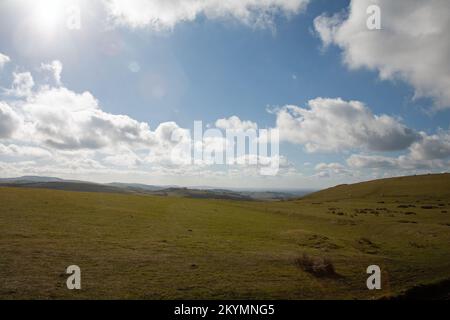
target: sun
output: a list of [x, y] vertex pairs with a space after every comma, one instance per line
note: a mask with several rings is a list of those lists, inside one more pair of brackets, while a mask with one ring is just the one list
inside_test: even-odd
[[64, 26], [65, 16], [65, 8], [64, 1], [58, 0], [39, 0], [34, 2], [32, 14], [33, 18], [33, 23], [37, 31], [43, 35], [50, 36], [55, 33], [59, 30]]

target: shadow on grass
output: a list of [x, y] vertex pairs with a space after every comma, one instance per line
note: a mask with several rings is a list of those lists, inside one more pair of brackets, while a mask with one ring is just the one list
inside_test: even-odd
[[419, 285], [412, 288], [397, 296], [383, 298], [383, 300], [450, 300], [450, 279], [448, 279], [437, 283], [426, 285]]

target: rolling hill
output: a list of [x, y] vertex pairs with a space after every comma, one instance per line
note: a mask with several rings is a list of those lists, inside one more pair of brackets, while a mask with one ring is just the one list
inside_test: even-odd
[[410, 197], [426, 198], [429, 197], [437, 197], [450, 198], [450, 173], [444, 174], [434, 174], [415, 176], [400, 177], [377, 180], [349, 185], [341, 185], [314, 193], [307, 196], [306, 199], [327, 200], [359, 199], [370, 198], [375, 198], [379, 199], [388, 198], [394, 198], [398, 199]]
[[203, 187], [205, 188], [188, 188], [173, 186], [157, 186], [141, 184], [127, 183], [112, 183], [104, 184], [73, 180], [66, 180], [58, 178], [50, 177], [24, 176], [24, 177], [0, 179], [0, 186], [7, 187], [48, 189], [69, 191], [84, 192], [119, 193], [141, 194], [159, 196], [207, 199], [216, 199], [239, 200], [251, 201], [258, 200], [286, 200], [296, 198], [300, 194], [308, 193], [310, 191], [275, 192], [273, 191], [236, 191]]
[[[251, 201], [171, 196], [158, 196], [133, 192], [76, 192], [43, 188], [22, 188], [0, 187], [0, 299], [296, 299], [378, 299], [387, 297], [444, 298], [449, 297], [450, 261], [450, 217], [449, 175], [438, 175], [388, 179], [332, 188], [299, 199], [287, 201]], [[83, 290], [70, 292], [66, 287], [66, 267], [75, 264], [81, 267]], [[379, 265], [382, 271], [382, 290], [368, 291], [366, 268], [371, 265]]]

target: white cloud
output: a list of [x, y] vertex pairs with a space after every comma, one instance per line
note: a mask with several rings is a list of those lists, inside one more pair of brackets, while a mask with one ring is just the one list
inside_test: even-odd
[[[0, 102], [0, 159], [14, 159], [14, 163], [0, 162], [1, 175], [37, 174], [65, 176], [79, 174], [109, 177], [110, 174], [141, 177], [155, 173], [167, 175], [184, 175], [188, 177], [197, 177], [201, 174], [224, 179], [234, 174], [247, 177], [257, 176], [260, 168], [265, 163], [280, 163], [280, 176], [299, 176], [294, 167], [284, 156], [265, 157], [254, 155], [242, 157], [242, 163], [226, 167], [227, 170], [207, 170], [208, 158], [193, 166], [176, 162], [173, 157], [172, 151], [179, 141], [192, 143], [189, 131], [180, 127], [174, 122], [162, 123], [152, 131], [147, 123], [138, 121], [128, 116], [108, 113], [102, 110], [99, 101], [89, 92], [78, 93], [64, 87], [36, 86], [29, 72], [14, 75], [15, 81], [10, 91], [15, 93], [5, 102]], [[374, 170], [382, 169], [388, 172], [404, 172], [408, 170], [436, 170], [448, 167], [450, 154], [450, 131], [442, 130], [433, 135], [418, 133], [406, 127], [401, 121], [386, 115], [375, 115], [362, 102], [319, 98], [308, 102], [306, 107], [289, 106], [276, 110], [277, 126], [284, 140], [304, 145], [308, 151], [343, 151], [347, 150], [378, 151], [409, 150], [408, 154], [395, 158], [370, 155], [353, 155], [347, 161], [347, 166], [339, 163], [321, 163], [315, 166], [316, 173], [313, 177], [327, 177], [340, 179], [354, 177], [359, 169]], [[257, 123], [245, 121], [236, 116], [215, 121], [216, 131], [258, 129]], [[227, 142], [224, 138], [211, 136], [204, 140], [205, 149], [223, 150]], [[175, 131], [180, 139], [176, 141], [172, 140]]]
[[391, 157], [372, 155], [353, 155], [347, 159], [347, 163], [351, 169], [370, 169], [381, 170], [385, 172], [396, 172], [396, 174], [404, 175], [416, 173], [422, 170], [427, 172], [447, 170], [450, 162], [442, 159], [426, 160], [419, 160], [412, 158], [410, 154], [397, 157]]
[[367, 106], [358, 101], [345, 101], [339, 98], [333, 99], [318, 98], [308, 102], [307, 109], [296, 106], [287, 106], [277, 111], [277, 127], [280, 131], [280, 136], [282, 140], [305, 145], [307, 152], [330, 151], [341, 151], [355, 149], [364, 149], [376, 151], [391, 151], [407, 149], [415, 141], [420, 138], [418, 134], [397, 120], [387, 115], [374, 115]]
[[88, 92], [78, 94], [65, 88], [51, 88], [43, 87], [36, 93], [28, 98], [21, 107], [24, 111], [28, 122], [32, 124], [34, 131], [34, 138], [40, 140], [48, 146], [57, 149], [99, 149], [123, 144], [138, 145], [150, 145], [153, 140], [148, 124], [137, 121], [125, 115], [115, 115], [103, 112], [100, 108], [96, 99]]
[[[27, 72], [14, 75], [15, 82], [7, 94], [15, 97], [9, 104], [0, 101], [0, 139], [8, 142], [0, 144], [0, 155], [4, 157], [28, 157], [33, 159], [50, 158], [55, 165], [51, 166], [47, 163], [34, 164], [50, 172], [53, 167], [56, 173], [64, 171], [68, 172], [99, 169], [104, 171], [115, 167], [126, 168], [136, 168], [140, 166], [171, 166], [172, 156], [171, 152], [178, 142], [172, 140], [173, 133], [178, 131], [180, 139], [190, 139], [188, 131], [181, 128], [174, 122], [161, 123], [153, 132], [147, 123], [138, 121], [128, 116], [108, 113], [102, 110], [98, 100], [89, 92], [77, 93], [64, 87], [39, 86], [37, 90], [30, 90], [34, 85], [31, 75]], [[37, 168], [32, 169], [29, 163], [22, 170], [37, 173]]]
[[110, 16], [117, 24], [129, 26], [135, 28], [140, 28], [149, 27], [157, 30], [162, 29], [171, 29], [181, 22], [193, 21], [200, 16], [205, 16], [211, 19], [217, 19], [232, 18], [245, 24], [260, 27], [272, 26], [274, 15], [280, 13], [287, 15], [297, 14], [305, 8], [309, 0], [196, 0], [175, 0], [171, 1], [163, 0], [104, 0], [108, 12]]
[[173, 138], [175, 132], [178, 132], [181, 136], [181, 138], [187, 138], [186, 134], [188, 134], [185, 130], [181, 128], [174, 122], [164, 122], [166, 123], [161, 123], [156, 129], [154, 133], [156, 139], [161, 143], [165, 145], [172, 145], [177, 143], [179, 141], [176, 141], [172, 140], [172, 136]]
[[330, 170], [334, 170], [339, 171], [345, 169], [345, 168], [346, 167], [339, 163], [321, 163], [317, 165], [316, 164], [315, 170], [317, 171]]
[[4, 66], [4, 65], [8, 63], [9, 61], [10, 63], [10, 57], [4, 54], [0, 53], [0, 71]]
[[450, 162], [450, 131], [439, 130], [437, 134], [429, 135], [421, 132], [421, 139], [411, 145], [407, 154], [396, 157], [390, 157], [375, 155], [353, 155], [347, 159], [347, 163], [351, 168], [370, 169], [397, 170], [403, 170], [407, 171], [416, 170], [439, 170], [448, 169]]
[[[188, 176], [196, 176], [200, 173], [204, 174], [209, 160], [204, 158], [198, 163], [179, 163], [180, 158], [174, 158], [173, 152], [181, 142], [190, 146], [192, 142], [189, 131], [180, 127], [174, 122], [161, 123], [153, 132], [147, 123], [138, 121], [125, 115], [115, 115], [103, 111], [97, 99], [90, 92], [76, 93], [64, 87], [51, 87], [46, 85], [22, 95], [16, 95], [16, 100], [12, 101], [11, 106], [2, 103], [2, 117], [5, 121], [1, 138], [9, 138], [15, 130], [14, 138], [0, 145], [0, 156], [5, 157], [33, 159], [34, 163], [23, 161], [15, 167], [15, 172], [26, 174], [52, 174], [60, 176], [77, 173], [86, 174], [90, 172], [99, 175], [111, 172], [115, 174], [129, 172], [139, 175], [157, 172], [171, 175], [184, 174]], [[247, 158], [232, 167], [241, 169], [242, 173], [254, 175], [261, 167], [267, 167], [274, 162], [280, 164], [281, 174], [289, 174], [293, 172], [292, 167], [283, 156], [259, 157], [255, 159]], [[258, 128], [254, 122], [242, 121], [235, 116], [228, 119], [221, 119], [217, 122], [219, 127], [232, 130]], [[206, 137], [204, 141], [205, 149], [223, 150], [227, 142], [223, 137]], [[18, 119], [17, 124], [21, 124], [20, 131], [12, 120], [13, 117]], [[3, 163], [3, 168], [8, 168], [7, 164]], [[256, 167], [251, 160], [256, 160]]]
[[13, 95], [19, 97], [25, 97], [30, 96], [33, 88], [35, 84], [32, 76], [30, 72], [16, 73], [14, 71], [13, 75], [13, 79], [12, 88], [6, 92], [11, 95]]
[[57, 85], [61, 85], [62, 84], [61, 79], [61, 75], [63, 68], [63, 67], [62, 63], [58, 60], [55, 60], [50, 63], [46, 64], [41, 64], [41, 70], [46, 71], [51, 73]]
[[52, 153], [45, 149], [39, 147], [25, 146], [21, 146], [13, 144], [5, 145], [0, 143], [0, 156], [21, 157], [42, 158], [52, 158]]
[[[378, 71], [381, 79], [401, 79], [411, 84], [415, 89], [417, 97], [430, 97], [434, 99], [438, 107], [450, 107], [450, 38], [447, 33], [450, 28], [450, 1], [444, 0], [431, 0], [427, 1], [413, 0], [376, 0], [351, 0], [348, 15], [341, 13], [331, 16], [324, 14], [315, 19], [315, 28], [325, 46], [335, 44], [343, 50], [345, 64], [351, 69], [366, 68]], [[375, 3], [381, 7], [382, 30], [369, 30], [366, 25], [367, 17], [366, 11], [368, 6]]]
[[[171, 151], [176, 145], [177, 141], [172, 141], [172, 134], [180, 129], [182, 139], [189, 139], [187, 131], [173, 122], [161, 123], [153, 132], [147, 123], [138, 121], [125, 115], [116, 115], [102, 111], [97, 100], [90, 92], [76, 93], [64, 87], [41, 86], [37, 90], [21, 95], [16, 95], [17, 99], [11, 102], [11, 106], [0, 101], [0, 157], [26, 158], [38, 161], [33, 163], [16, 161], [16, 172], [35, 174], [51, 174], [62, 175], [78, 172], [94, 172], [98, 174], [105, 173], [111, 170], [117, 173], [127, 169], [135, 169], [144, 165], [145, 170], [152, 171], [156, 165], [168, 167], [172, 165]], [[3, 163], [3, 169], [11, 166]]]
[[315, 166], [315, 170], [318, 172], [314, 176], [321, 178], [329, 178], [333, 176], [340, 175], [344, 175], [351, 176], [352, 174], [350, 170], [343, 165], [339, 163], [320, 163]]
[[216, 121], [215, 126], [220, 129], [234, 131], [242, 131], [253, 130], [257, 130], [258, 127], [256, 123], [249, 121], [242, 121], [239, 117], [235, 116], [233, 116], [229, 118], [220, 119]]
[[21, 122], [19, 117], [16, 113], [8, 104], [1, 102], [0, 103], [0, 139], [9, 138], [11, 137], [13, 133], [17, 130], [20, 125], [20, 121]]
[[113, 165], [118, 167], [135, 168], [142, 164], [143, 160], [132, 151], [130, 150], [126, 150], [128, 151], [122, 151], [121, 153], [107, 156], [103, 159], [105, 163]]
[[392, 169], [398, 166], [398, 159], [381, 156], [356, 155], [355, 155], [353, 155], [347, 159], [347, 163], [350, 167], [355, 168], [375, 169], [377, 168]]
[[450, 131], [439, 130], [437, 134], [429, 136], [430, 135], [422, 134], [423, 137], [421, 141], [412, 145], [410, 149], [411, 158], [417, 160], [427, 160], [444, 159], [450, 157]]

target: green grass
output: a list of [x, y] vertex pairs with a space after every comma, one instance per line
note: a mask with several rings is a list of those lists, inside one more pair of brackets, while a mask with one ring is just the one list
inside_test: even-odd
[[[434, 183], [426, 184], [427, 177], [416, 177], [403, 183], [403, 191], [399, 192], [398, 180], [378, 182], [374, 185], [346, 186], [338, 192], [334, 189], [319, 193], [301, 200], [278, 202], [252, 202], [143, 196], [120, 194], [88, 193], [35, 189], [0, 188], [0, 299], [79, 299], [83, 298], [162, 299], [371, 299], [397, 294], [420, 284], [429, 284], [450, 278], [450, 215], [449, 176], [441, 175]], [[305, 253], [312, 257], [330, 258], [339, 277], [317, 277], [299, 268], [295, 261]], [[383, 290], [374, 292], [366, 289], [366, 267], [377, 263], [383, 270]], [[74, 263], [82, 268], [82, 291], [66, 290], [65, 268]]]

